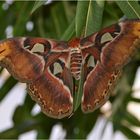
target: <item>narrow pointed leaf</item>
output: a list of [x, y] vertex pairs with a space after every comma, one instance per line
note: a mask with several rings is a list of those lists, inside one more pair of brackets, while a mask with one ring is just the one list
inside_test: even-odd
[[63, 40], [67, 40], [67, 41], [73, 37], [75, 33], [75, 18], [68, 27], [64, 33], [61, 38]]
[[128, 0], [126, 1], [116, 1], [116, 2], [122, 11], [127, 17], [127, 18], [131, 18], [129, 19], [134, 18], [139, 18], [140, 20], [140, 4], [139, 6], [138, 1], [132, 1]]
[[120, 129], [122, 133], [123, 132], [128, 138], [129, 139], [140, 139], [140, 135], [139, 135], [133, 131], [129, 128], [125, 126], [121, 125], [119, 127], [119, 131]]
[[138, 98], [136, 98], [132, 97], [131, 100], [132, 101], [139, 103], [140, 103], [140, 99]]
[[31, 14], [33, 14], [36, 10], [47, 2], [47, 0], [40, 0], [42, 1], [36, 0], [34, 5], [31, 11]]
[[104, 7], [104, 1], [95, 1], [89, 0], [91, 1], [78, 1], [77, 7], [76, 18], [76, 35], [79, 36], [86, 36], [94, 32], [99, 30], [101, 27]]
[[17, 81], [17, 79], [16, 81], [13, 77], [9, 77], [0, 89], [0, 101], [5, 97], [12, 88], [16, 85]]
[[140, 127], [140, 122], [134, 115], [129, 112], [125, 112], [125, 118], [127, 121], [133, 125]]

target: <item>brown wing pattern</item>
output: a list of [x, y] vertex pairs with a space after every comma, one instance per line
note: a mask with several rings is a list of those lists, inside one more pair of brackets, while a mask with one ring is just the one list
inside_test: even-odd
[[[45, 63], [42, 59], [35, 54], [34, 54], [29, 51], [28, 51], [25, 49], [24, 48], [23, 41], [24, 43], [25, 38], [14, 38], [12, 39], [8, 39], [0, 42], [0, 65], [7, 68], [8, 71], [17, 79], [22, 82], [24, 82], [28, 83], [37, 78], [41, 75], [44, 69]], [[33, 60], [32, 62], [30, 61]]]
[[54, 118], [58, 118], [59, 119], [67, 116], [71, 114], [73, 109], [73, 81], [71, 73], [69, 67], [68, 63], [69, 57], [69, 52], [67, 49], [67, 43], [63, 42], [58, 42], [51, 40], [50, 39], [47, 43], [40, 40], [33, 40], [29, 38], [26, 42], [25, 41], [26, 46], [30, 45], [29, 49], [32, 50], [32, 46], [36, 44], [36, 43], [40, 43], [44, 46], [45, 46], [43, 54], [42, 52], [34, 52], [36, 53], [43, 57], [45, 64], [44, 70], [42, 74], [38, 79], [33, 81], [33, 82], [28, 84], [28, 90], [33, 100], [35, 100], [40, 105], [43, 112], [47, 115]]
[[48, 40], [40, 38], [11, 38], [0, 42], [0, 65], [7, 68], [10, 73], [17, 79], [21, 82], [27, 83], [28, 87], [29, 93], [34, 100], [39, 103], [44, 113], [51, 117], [58, 118], [62, 118], [71, 114], [73, 107], [73, 100], [72, 96], [73, 92], [73, 80], [68, 66], [69, 66], [68, 62], [69, 58], [69, 53], [67, 49], [67, 43], [63, 42], [59, 42], [52, 40]]
[[[49, 56], [48, 54], [48, 58], [45, 58], [46, 63], [44, 71], [42, 75], [36, 80], [29, 84], [28, 85], [29, 94], [30, 94], [35, 101], [39, 103], [41, 107], [43, 112], [47, 115], [54, 118], [58, 118], [59, 119], [67, 116], [71, 114], [73, 110], [73, 81], [72, 76], [70, 70], [67, 66], [67, 63], [68, 55], [66, 52], [65, 54], [61, 56], [58, 54], [52, 53], [51, 55], [51, 52]], [[58, 56], [60, 57], [55, 57]]]
[[[96, 109], [102, 105], [106, 102], [110, 94], [111, 89], [113, 88], [120, 74], [120, 72], [122, 68], [130, 59], [131, 58], [138, 47], [140, 48], [140, 20], [133, 20], [131, 21], [124, 21], [107, 28], [103, 29], [103, 30], [88, 37], [87, 38], [88, 42], [95, 42], [92, 48], [93, 49], [89, 48], [88, 47], [86, 54], [83, 55], [85, 56], [92, 55], [95, 59], [95, 66], [93, 67], [89, 66], [88, 61], [85, 61], [84, 67], [85, 73], [85, 80], [83, 89], [82, 106], [82, 110], [85, 112], [90, 112]], [[96, 54], [95, 52], [95, 48], [97, 49]], [[105, 36], [109, 36], [106, 39]], [[84, 53], [84, 48], [83, 51]], [[89, 52], [88, 49], [90, 50]], [[87, 56], [85, 59], [86, 60]]]
[[[47, 115], [54, 118], [62, 118], [67, 116], [71, 114], [73, 110], [73, 96], [74, 90], [73, 79], [70, 68], [71, 49], [75, 50], [80, 48], [73, 48], [79, 46], [81, 47], [82, 63], [84, 74], [83, 94], [82, 101], [82, 110], [85, 112], [90, 112], [96, 109], [100, 106], [104, 104], [109, 97], [111, 89], [113, 88], [120, 74], [122, 68], [130, 59], [133, 56], [136, 49], [140, 47], [140, 20], [128, 20], [113, 25], [85, 38], [81, 39], [78, 45], [74, 43], [73, 46], [69, 46], [67, 42], [51, 40], [52, 39], [34, 38], [30, 38], [25, 37], [8, 39], [0, 42], [0, 66], [7, 68], [10, 73], [17, 79], [21, 82], [27, 83], [29, 93], [33, 99], [41, 106], [43, 112]], [[75, 61], [79, 63], [81, 62]]]

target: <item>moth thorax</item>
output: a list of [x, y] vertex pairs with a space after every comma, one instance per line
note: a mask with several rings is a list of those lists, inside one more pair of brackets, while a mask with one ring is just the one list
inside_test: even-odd
[[81, 75], [82, 60], [82, 56], [81, 49], [77, 47], [78, 48], [71, 48], [71, 52], [70, 63], [70, 67], [72, 75], [76, 80], [79, 80]]

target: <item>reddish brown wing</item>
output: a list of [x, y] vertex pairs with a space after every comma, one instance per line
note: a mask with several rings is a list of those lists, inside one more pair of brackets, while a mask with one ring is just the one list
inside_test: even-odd
[[[83, 89], [82, 106], [82, 110], [85, 112], [90, 112], [96, 109], [105, 103], [109, 96], [111, 88], [112, 89], [116, 82], [117, 77], [119, 77], [121, 68], [125, 65], [134, 53], [137, 47], [140, 47], [140, 20], [134, 20], [130, 21], [127, 21], [121, 22], [110, 27], [106, 28], [101, 31], [90, 36], [84, 39], [80, 42], [83, 42], [83, 46], [87, 43], [90, 47], [90, 42], [95, 44], [93, 46], [88, 48], [84, 47], [83, 48], [83, 57], [85, 58], [84, 71], [84, 85]], [[92, 60], [88, 59], [93, 57], [94, 58], [94, 66], [91, 62], [88, 62]]]
[[[3, 40], [5, 41], [0, 41], [0, 65], [4, 67], [17, 79], [22, 82], [24, 82], [28, 83], [39, 77], [42, 73], [44, 69], [45, 63], [42, 59], [35, 54], [34, 54], [29, 51], [28, 51], [25, 49], [24, 48], [23, 41], [24, 43], [25, 38], [10, 38], [12, 39]], [[32, 62], [30, 61], [33, 60]]]
[[[66, 42], [58, 42], [51, 40], [47, 40], [48, 42], [45, 42], [46, 40], [38, 39], [30, 39], [30, 38], [25, 40], [25, 46], [31, 46], [27, 48], [32, 51], [32, 50], [39, 55], [42, 56], [45, 61], [45, 65], [44, 70], [41, 76], [36, 80], [29, 84], [28, 83], [28, 87], [29, 93], [34, 100], [38, 103], [39, 103], [41, 107], [43, 112], [47, 115], [54, 118], [59, 118], [59, 119], [67, 116], [71, 114], [73, 109], [73, 81], [71, 73], [69, 67], [69, 52], [68, 47]], [[45, 47], [44, 48], [41, 53], [35, 49], [35, 48], [37, 43], [41, 44]], [[36, 46], [39, 47], [40, 48], [41, 46]]]
[[12, 75], [20, 81], [22, 82], [26, 82], [28, 86], [29, 93], [34, 100], [41, 106], [43, 112], [49, 116], [56, 118], [62, 118], [71, 114], [73, 107], [73, 100], [72, 96], [73, 92], [73, 82], [71, 74], [68, 67], [69, 52], [67, 48], [67, 43], [63, 42], [59, 42], [51, 40], [48, 39], [48, 40], [40, 38], [12, 38], [14, 39], [9, 39], [0, 43], [0, 59], [1, 65], [7, 68]]
[[51, 51], [47, 50], [47, 53], [42, 54], [45, 60], [45, 68], [43, 73], [40, 78], [39, 78], [35, 81], [34, 81], [30, 84], [28, 84], [29, 93], [35, 101], [39, 103], [42, 107], [42, 111], [47, 115], [54, 118], [59, 118], [59, 119], [67, 116], [71, 114], [73, 109], [73, 81], [71, 73], [69, 67], [69, 50], [67, 50], [67, 44], [63, 42], [59, 42], [57, 43], [53, 41], [49, 40], [50, 44], [50, 50]]

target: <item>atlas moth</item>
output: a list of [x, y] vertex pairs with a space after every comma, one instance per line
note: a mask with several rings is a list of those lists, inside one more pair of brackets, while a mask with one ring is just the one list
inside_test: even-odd
[[130, 59], [134, 54], [137, 48], [140, 48], [140, 20], [125, 20], [111, 26], [103, 29], [100, 31], [90, 35], [84, 38], [75, 38], [68, 41], [58, 41], [51, 39], [40, 38], [26, 37], [19, 37], [7, 39], [0, 42], [0, 66], [4, 67], [10, 72], [12, 76], [22, 82], [26, 83], [29, 95], [40, 105], [43, 112], [47, 115], [51, 117], [60, 119], [68, 116], [73, 113], [74, 101], [73, 97], [76, 91], [75, 84], [74, 80], [80, 81], [82, 78], [82, 90], [81, 105], [82, 111], [86, 113], [91, 112], [103, 105], [108, 99], [110, 94], [111, 89], [113, 88], [120, 74], [121, 69], [127, 64]]

